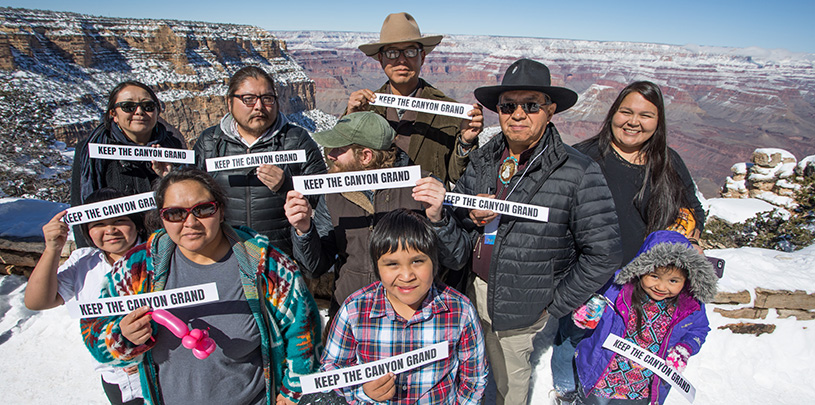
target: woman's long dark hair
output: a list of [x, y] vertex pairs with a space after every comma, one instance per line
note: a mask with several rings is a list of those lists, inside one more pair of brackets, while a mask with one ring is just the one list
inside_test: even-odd
[[[647, 233], [668, 228], [678, 219], [681, 207], [689, 208], [690, 204], [684, 194], [684, 186], [672, 163], [668, 148], [665, 112], [662, 93], [658, 85], [648, 81], [637, 81], [626, 86], [620, 93], [607, 113], [602, 127], [597, 135], [580, 143], [585, 144], [597, 142], [602, 157], [614, 152], [612, 146], [613, 137], [612, 128], [612, 120], [626, 96], [635, 92], [639, 94], [656, 107], [658, 111], [658, 124], [653, 136], [643, 144], [640, 152], [645, 168], [645, 174], [643, 184], [634, 199], [635, 206], [644, 211]], [[647, 200], [647, 206], [643, 207], [643, 202]]]

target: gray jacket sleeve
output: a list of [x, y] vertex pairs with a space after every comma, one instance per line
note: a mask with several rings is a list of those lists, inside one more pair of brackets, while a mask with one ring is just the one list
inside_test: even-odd
[[622, 256], [619, 226], [612, 196], [599, 166], [592, 162], [581, 179], [576, 190], [575, 203], [570, 215], [570, 227], [575, 239], [575, 247], [578, 257], [575, 263], [555, 287], [553, 301], [548, 310], [551, 315], [559, 318], [569, 313], [587, 300], [591, 294], [600, 289], [619, 267]]

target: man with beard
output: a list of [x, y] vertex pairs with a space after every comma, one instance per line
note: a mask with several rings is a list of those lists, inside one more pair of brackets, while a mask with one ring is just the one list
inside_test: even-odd
[[[273, 79], [268, 73], [256, 66], [248, 66], [239, 70], [230, 78], [226, 99], [229, 112], [222, 118], [220, 123], [203, 131], [193, 148], [196, 153], [196, 165], [206, 171], [205, 159], [226, 156], [286, 150], [305, 150], [307, 162], [287, 164], [279, 166], [266, 164], [256, 168], [240, 168], [210, 173], [227, 193], [228, 199], [225, 221], [232, 226], [245, 225], [268, 237], [272, 245], [291, 255], [291, 245], [289, 225], [283, 209], [286, 192], [293, 189], [291, 176], [326, 173], [326, 168], [318, 147], [305, 130], [289, 122], [283, 114], [279, 113], [278, 100]], [[328, 233], [327, 214], [318, 215], [318, 227], [321, 234]], [[309, 204], [316, 208], [321, 197], [309, 198]]]
[[[416, 187], [335, 193], [325, 196], [333, 228], [326, 236], [321, 237], [312, 226], [312, 206], [298, 191], [288, 191], [284, 212], [292, 226], [293, 257], [300, 263], [302, 272], [309, 277], [318, 277], [326, 272], [331, 266], [335, 266], [335, 293], [329, 313], [332, 317], [343, 301], [356, 290], [367, 286], [377, 280], [369, 254], [370, 235], [377, 221], [386, 213], [398, 208], [422, 211], [430, 221], [440, 240], [439, 249], [440, 264], [445, 268], [459, 270], [467, 262], [471, 246], [470, 241], [451, 217], [452, 212], [442, 206], [445, 189], [440, 181], [432, 177], [424, 177], [417, 181]], [[407, 156], [393, 144], [395, 133], [386, 120], [373, 112], [359, 112], [346, 115], [330, 130], [314, 134], [314, 139], [326, 149], [331, 173], [370, 170], [405, 166], [408, 161]]]
[[[349, 96], [346, 112], [373, 111], [387, 119], [396, 132], [395, 144], [407, 153], [410, 160], [440, 179], [444, 184], [453, 183], [459, 179], [467, 165], [469, 153], [474, 149], [483, 126], [483, 116], [480, 104], [474, 104], [470, 120], [435, 114], [369, 105], [375, 100], [374, 91], [362, 89], [354, 92]], [[382, 25], [379, 42], [360, 45], [359, 49], [379, 62], [389, 81], [375, 92], [380, 93], [450, 102], [456, 102], [418, 76], [426, 56], [442, 39], [442, 35], [422, 36], [417, 23], [410, 14], [402, 12], [388, 15]]]

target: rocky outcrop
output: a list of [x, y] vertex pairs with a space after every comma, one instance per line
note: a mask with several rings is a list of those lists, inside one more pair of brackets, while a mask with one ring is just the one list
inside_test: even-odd
[[223, 98], [230, 75], [245, 65], [258, 65], [274, 75], [283, 114], [298, 114], [315, 109], [314, 84], [299, 65], [290, 58], [283, 42], [265, 30], [250, 26], [169, 20], [147, 20], [100, 17], [70, 13], [6, 8], [0, 8], [0, 79], [6, 79], [14, 86], [34, 92], [44, 101], [54, 103], [53, 127], [56, 137], [70, 146], [96, 126], [105, 108], [108, 92], [119, 82], [132, 79], [144, 82], [154, 89], [167, 108], [161, 115], [191, 143], [203, 129], [218, 122], [227, 109]]
[[725, 317], [739, 319], [765, 319], [770, 310], [775, 310], [779, 318], [794, 317], [798, 320], [810, 320], [815, 319], [815, 295], [799, 290], [794, 291], [765, 289], [760, 287], [755, 289], [753, 296], [747, 291], [742, 291], [735, 293], [718, 293], [712, 303], [715, 307], [713, 310]]
[[757, 198], [783, 208], [791, 208], [796, 205], [795, 194], [801, 187], [800, 183], [804, 178], [815, 173], [815, 155], [806, 157], [798, 162], [794, 155], [784, 149], [770, 148], [763, 148], [754, 150], [750, 162], [744, 162], [735, 164], [731, 167], [732, 175], [727, 177], [720, 195], [725, 198]]
[[[680, 153], [703, 193], [709, 197], [718, 195], [722, 178], [726, 177], [734, 160], [747, 161], [756, 147], [778, 147], [804, 154], [815, 154], [815, 103], [811, 95], [815, 89], [815, 72], [811, 55], [800, 55], [770, 50], [682, 46], [658, 44], [461, 35], [446, 35], [441, 44], [428, 54], [421, 75], [449, 96], [466, 103], [474, 103], [473, 90], [478, 87], [499, 84], [504, 71], [514, 60], [524, 57], [542, 61], [550, 67], [553, 84], [568, 87], [578, 92], [580, 97], [576, 106], [553, 119], [567, 143], [571, 144], [596, 134], [614, 98], [625, 85], [636, 80], [650, 80], [660, 85], [665, 96], [670, 145]], [[362, 88], [376, 89], [387, 80], [378, 62], [358, 50], [357, 45], [377, 41], [378, 33], [298, 31], [274, 32], [286, 41], [293, 56], [315, 82], [318, 108], [333, 114], [339, 114], [344, 110], [349, 93]], [[497, 125], [497, 115], [485, 111], [486, 125]], [[379, 25], [369, 25], [373, 31]]]
[[[29, 276], [40, 257], [45, 247], [44, 241], [23, 241], [0, 238], [0, 274], [16, 274]], [[66, 244], [61, 254], [61, 262], [67, 259], [72, 251], [76, 249], [75, 242], [70, 240]]]

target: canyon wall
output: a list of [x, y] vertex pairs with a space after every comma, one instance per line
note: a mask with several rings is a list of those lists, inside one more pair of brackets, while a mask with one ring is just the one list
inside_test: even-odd
[[[723, 178], [729, 175], [733, 161], [748, 161], [756, 148], [771, 147], [790, 150], [802, 155], [815, 154], [815, 55], [790, 53], [782, 50], [723, 48], [637, 43], [459, 35], [446, 35], [440, 45], [428, 55], [422, 70], [423, 77], [450, 96], [462, 102], [475, 102], [472, 92], [477, 87], [499, 84], [505, 69], [515, 60], [524, 57], [544, 62], [551, 69], [553, 85], [565, 86], [578, 92], [580, 98], [573, 108], [556, 116], [553, 120], [567, 143], [571, 144], [595, 134], [618, 92], [629, 83], [638, 80], [650, 80], [660, 85], [665, 96], [670, 146], [681, 154], [703, 193], [709, 197], [717, 196]], [[277, 37], [285, 40], [291, 54], [316, 84], [317, 108], [332, 114], [341, 114], [351, 92], [361, 88], [377, 89], [387, 79], [377, 61], [365, 56], [356, 46], [378, 40], [378, 33], [301, 31], [273, 31]], [[487, 125], [497, 125], [497, 115], [485, 111]]]
[[204, 128], [216, 124], [226, 111], [224, 96], [228, 79], [236, 71], [245, 65], [258, 65], [274, 75], [280, 98], [281, 112], [309, 121], [303, 113], [315, 109], [314, 84], [287, 52], [285, 43], [266, 31], [252, 26], [169, 20], [151, 20], [99, 17], [62, 12], [5, 8], [0, 8], [0, 80], [13, 87], [31, 91], [54, 108], [53, 128], [58, 139], [72, 145], [96, 126], [105, 108], [109, 91], [118, 83], [125, 80], [138, 80], [152, 87], [165, 105], [162, 117], [191, 143]]

